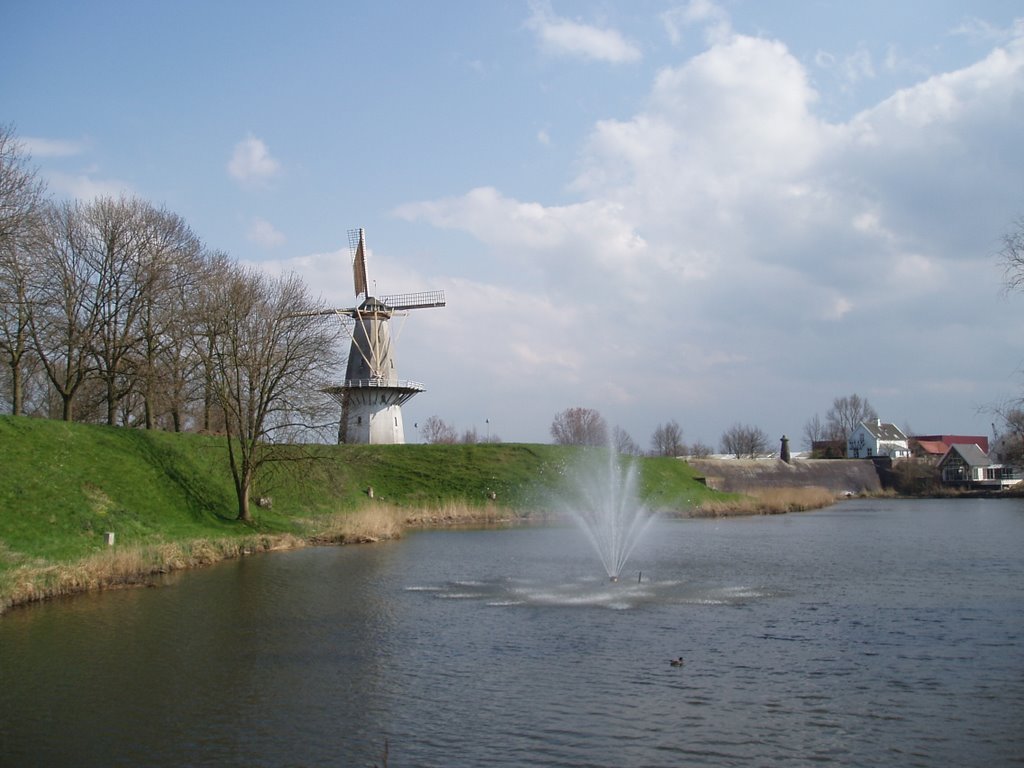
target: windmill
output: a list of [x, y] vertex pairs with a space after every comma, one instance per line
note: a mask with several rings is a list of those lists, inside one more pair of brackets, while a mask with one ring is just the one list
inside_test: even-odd
[[329, 388], [327, 392], [340, 403], [342, 409], [338, 437], [340, 443], [400, 444], [405, 442], [401, 406], [425, 388], [421, 383], [398, 379], [393, 348], [399, 333], [392, 335], [390, 321], [397, 316], [404, 320], [412, 309], [443, 307], [446, 303], [443, 290], [375, 297], [369, 294], [366, 274], [364, 229], [348, 231], [350, 249], [352, 254], [355, 296], [364, 298], [358, 306], [333, 310], [334, 314], [347, 316], [355, 322], [345, 324], [350, 330], [351, 343], [344, 382], [339, 386]]

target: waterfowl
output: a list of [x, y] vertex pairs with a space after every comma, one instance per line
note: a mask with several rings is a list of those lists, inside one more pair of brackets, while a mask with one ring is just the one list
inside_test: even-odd
[[685, 663], [683, 657], [678, 657], [678, 658], [670, 660], [670, 665], [674, 667], [682, 667]]

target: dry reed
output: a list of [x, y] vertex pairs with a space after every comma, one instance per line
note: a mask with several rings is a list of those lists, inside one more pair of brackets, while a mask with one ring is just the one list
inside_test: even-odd
[[505, 522], [516, 518], [513, 514], [499, 507], [492, 505], [482, 507], [460, 502], [449, 502], [431, 507], [407, 508], [385, 503], [377, 502], [354, 512], [340, 513], [313, 521], [307, 521], [310, 531], [310, 539], [315, 543], [366, 543], [399, 538], [406, 527], [414, 527]]
[[751, 515], [770, 515], [818, 509], [832, 505], [837, 499], [837, 495], [824, 487], [769, 488], [752, 489], [746, 492], [742, 498], [728, 501], [705, 501], [692, 511], [691, 517], [717, 517]]
[[515, 515], [494, 505], [482, 507], [450, 502], [435, 507], [411, 509], [380, 503], [369, 505], [355, 512], [340, 513], [304, 522], [306, 533], [304, 537], [289, 534], [248, 536], [240, 538], [206, 539], [172, 543], [162, 542], [145, 545], [118, 545], [104, 549], [73, 563], [49, 564], [42, 562], [24, 563], [0, 574], [0, 614], [14, 605], [82, 592], [151, 583], [155, 576], [189, 568], [200, 567], [262, 551], [296, 548], [308, 544], [342, 544], [371, 542], [399, 538], [407, 526], [451, 525], [477, 523], [496, 523], [515, 519]]
[[216, 562], [258, 552], [304, 546], [304, 539], [288, 534], [274, 536], [258, 535], [235, 539], [201, 540], [177, 543], [159, 543], [148, 545], [120, 545], [101, 550], [73, 563], [53, 564], [25, 564], [12, 569], [0, 577], [0, 614], [13, 605], [87, 591], [150, 583], [154, 576], [184, 569], [209, 565]]
[[308, 523], [311, 540], [315, 543], [345, 544], [350, 543], [367, 543], [397, 538], [402, 534], [403, 524], [401, 512], [394, 506], [383, 504], [374, 504], [350, 513], [340, 513]]
[[516, 515], [510, 511], [496, 505], [476, 506], [463, 502], [448, 501], [441, 505], [433, 508], [420, 508], [412, 510], [406, 510], [404, 514], [405, 525], [416, 526], [449, 525], [508, 522], [516, 519]]

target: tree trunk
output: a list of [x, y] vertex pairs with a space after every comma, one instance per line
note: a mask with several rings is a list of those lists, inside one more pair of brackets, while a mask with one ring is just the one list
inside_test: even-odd
[[239, 512], [237, 519], [245, 523], [251, 523], [252, 519], [249, 496], [249, 488], [251, 481], [247, 476], [237, 488]]
[[12, 415], [17, 416], [22, 415], [24, 394], [23, 393], [23, 384], [20, 365], [16, 363], [12, 363], [11, 367], [12, 371], [12, 394], [11, 411]]
[[231, 437], [230, 432], [227, 437], [229, 453], [229, 458], [235, 483], [238, 506], [238, 515], [236, 519], [245, 523], [252, 522], [249, 498], [249, 493], [253, 476], [253, 469], [244, 455], [244, 451], [236, 452], [231, 443]]
[[115, 383], [112, 377], [108, 377], [106, 382], [107, 398], [107, 424], [114, 427], [117, 423], [117, 401]]

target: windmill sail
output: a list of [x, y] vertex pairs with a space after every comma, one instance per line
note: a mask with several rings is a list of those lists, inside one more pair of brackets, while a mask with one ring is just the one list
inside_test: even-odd
[[380, 301], [393, 311], [405, 311], [411, 309], [444, 307], [446, 303], [443, 289], [424, 292], [381, 296]]
[[357, 230], [348, 230], [350, 248], [353, 252], [353, 270], [355, 294], [357, 297], [361, 295], [368, 295], [368, 290], [366, 273], [365, 252], [364, 230], [361, 228]]

